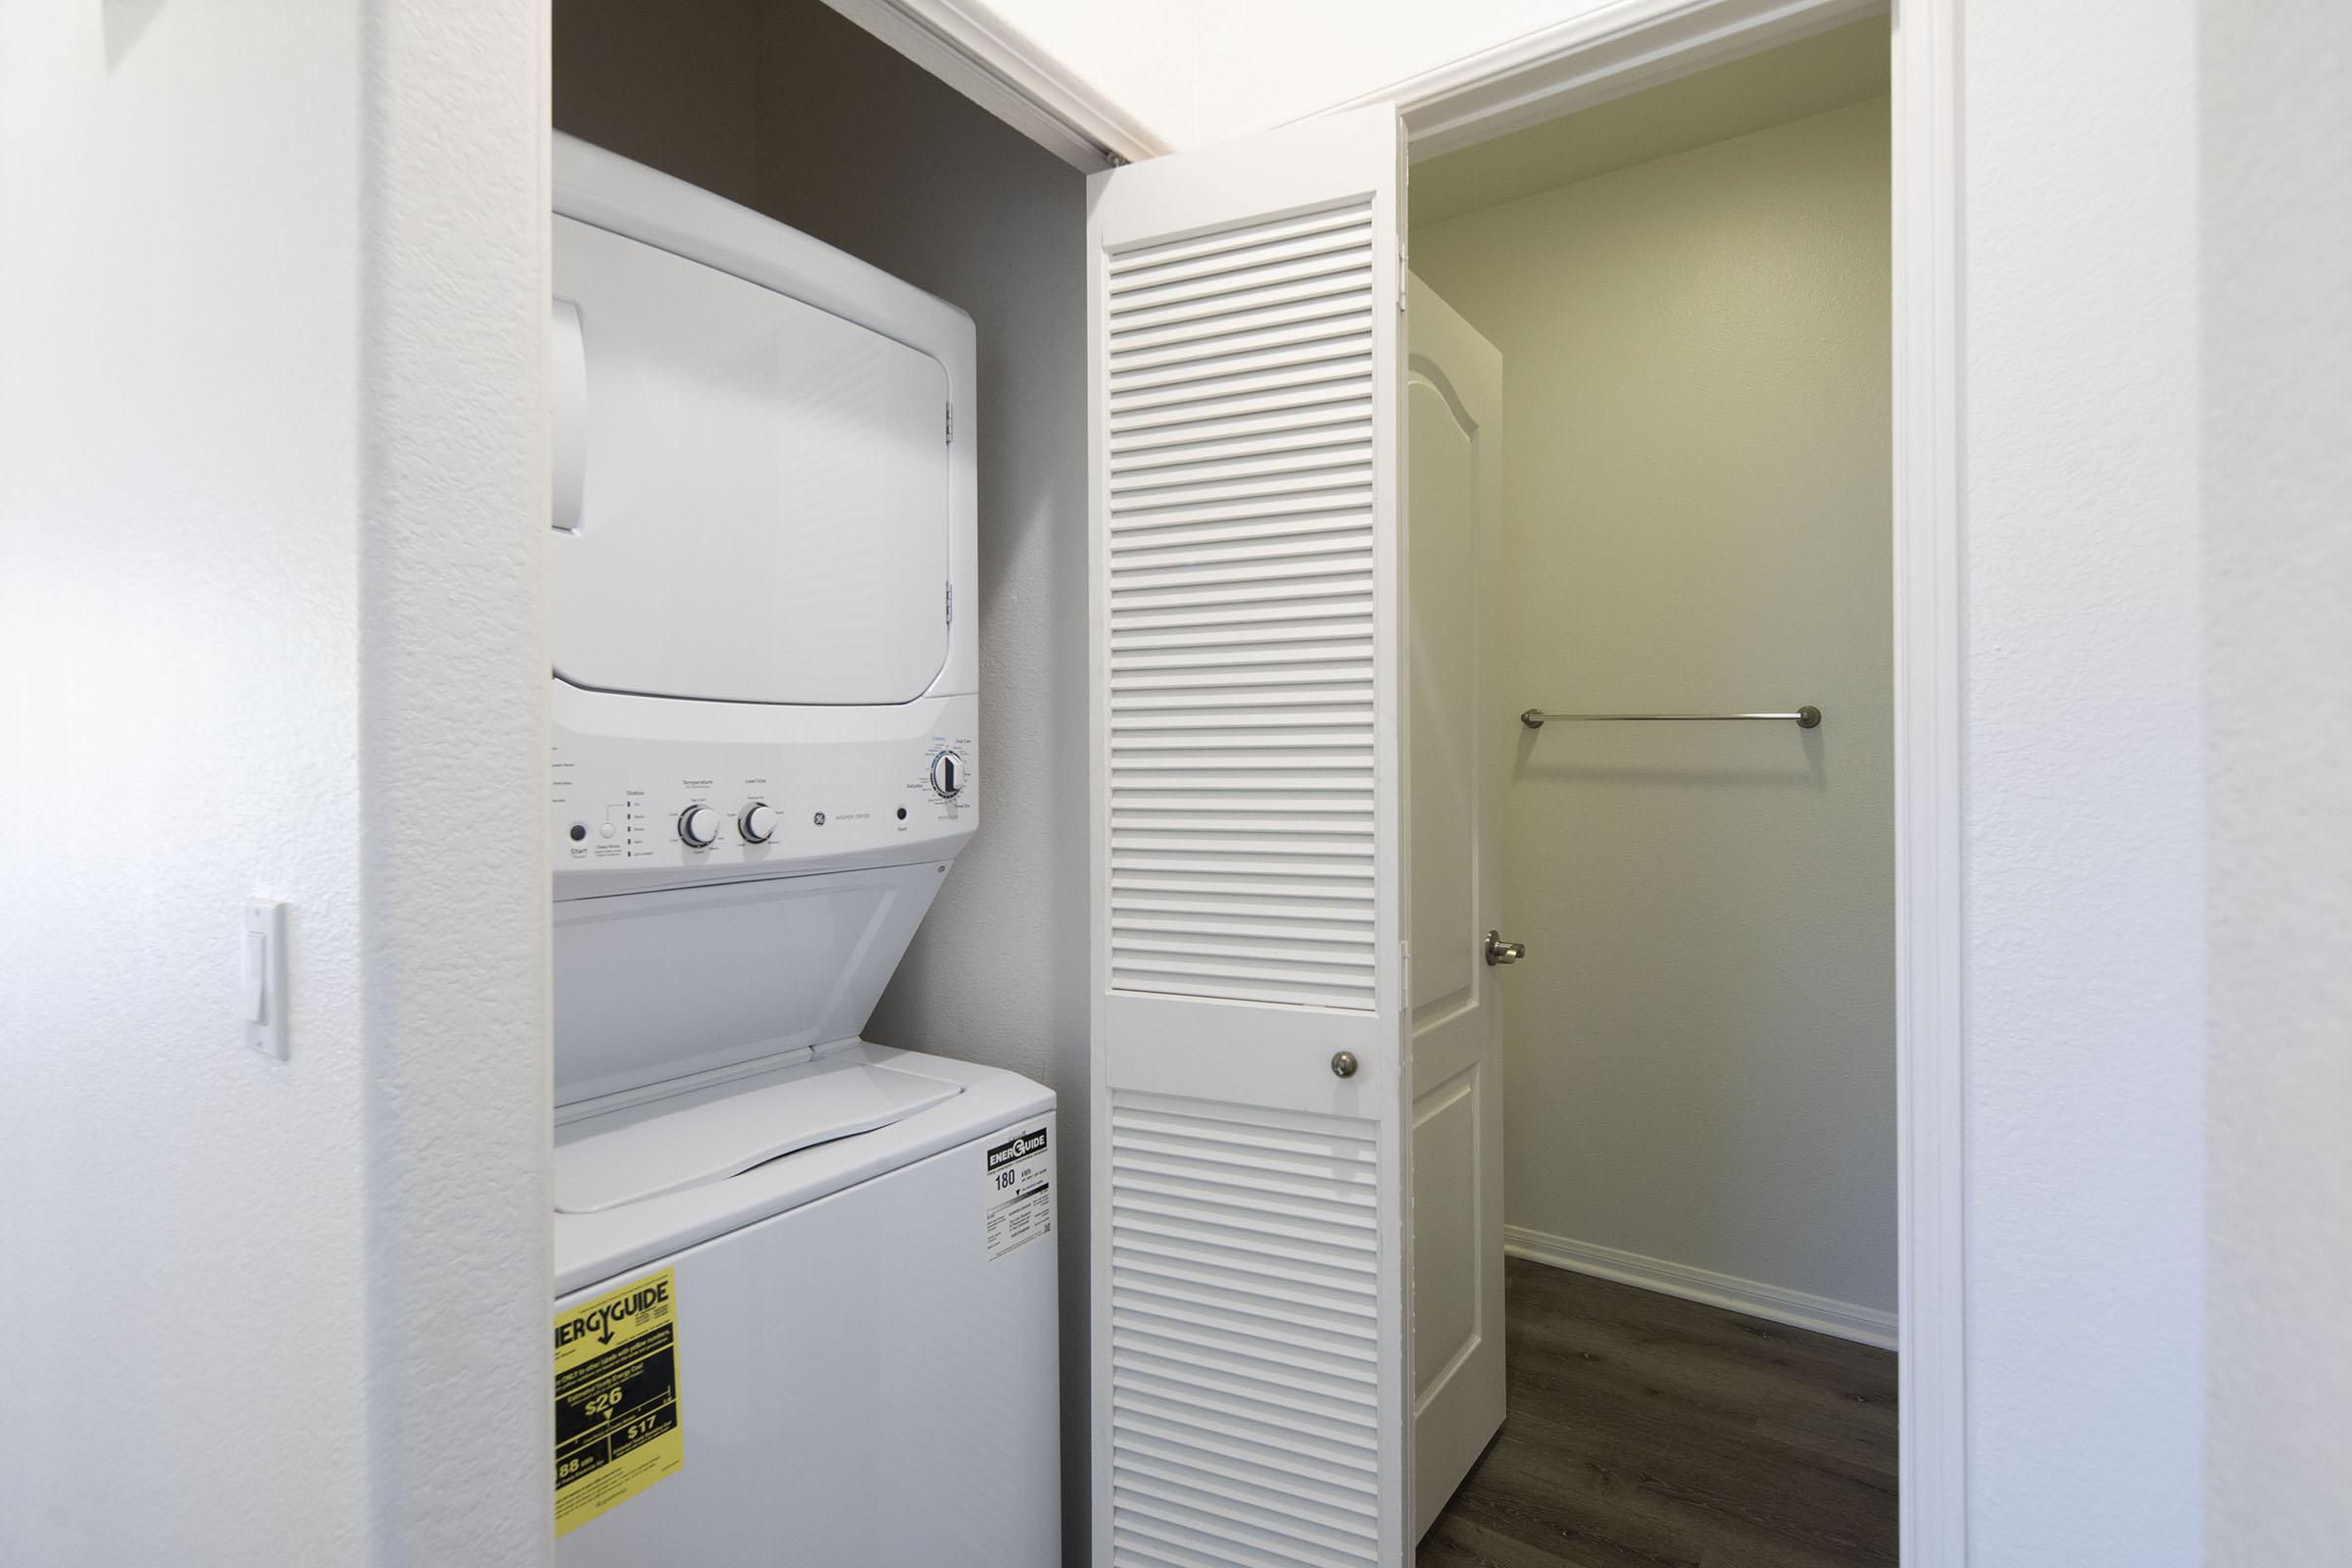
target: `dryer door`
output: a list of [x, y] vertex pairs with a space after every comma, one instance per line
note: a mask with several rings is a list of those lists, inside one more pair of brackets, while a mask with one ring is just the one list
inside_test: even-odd
[[659, 696], [773, 704], [896, 705], [923, 695], [948, 653], [949, 492], [947, 369], [932, 357], [825, 311], [671, 253], [558, 215], [554, 220], [559, 426], [553, 622], [556, 674], [580, 687]]

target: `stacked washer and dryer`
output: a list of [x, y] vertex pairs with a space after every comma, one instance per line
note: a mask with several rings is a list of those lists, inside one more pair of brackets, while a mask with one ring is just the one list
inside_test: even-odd
[[846, 255], [698, 188], [561, 135], [555, 149], [553, 736], [557, 1518], [564, 1568], [609, 1564], [1041, 1565], [1058, 1557], [1054, 1097], [1015, 1074], [860, 1041], [859, 1032], [978, 816], [973, 325], [960, 312]]

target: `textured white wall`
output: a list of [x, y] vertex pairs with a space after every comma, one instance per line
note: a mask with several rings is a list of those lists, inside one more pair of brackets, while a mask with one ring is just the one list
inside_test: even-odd
[[1085, 1561], [1087, 1488], [1086, 1195], [1082, 1179], [1087, 1131], [1085, 623], [1084, 183], [1081, 175], [813, 0], [703, 0], [656, 7], [623, 0], [562, 0], [556, 10], [556, 109], [559, 127], [756, 207], [965, 308], [977, 326], [981, 406], [957, 430], [979, 441], [982, 828], [956, 867], [865, 1032], [873, 1040], [1004, 1066], [1055, 1088], [1067, 1145], [1060, 1214], [1065, 1539], [1071, 1562]]
[[[407, 4], [164, 5], [118, 2], [0, 11], [0, 775], [21, 807], [0, 822], [0, 1235], [22, 1284], [0, 1448], [0, 1511], [12, 1564], [531, 1562], [546, 1556], [544, 877], [529, 830], [541, 769], [535, 592], [540, 239], [528, 210], [451, 224], [445, 197], [490, 165], [537, 166], [529, 8], [485, 5], [452, 27]], [[235, 1007], [237, 912], [253, 893], [291, 900], [292, 1061], [274, 1064], [243, 1047]], [[425, 817], [518, 828], [448, 837]], [[499, 244], [453, 257], [451, 236], [489, 230]]]
[[1507, 1218], [1512, 1225], [1890, 1312], [1896, 1284], [1887, 102], [1883, 96], [1415, 229], [1414, 268], [1503, 354], [1509, 659], [1490, 699], [1501, 709], [1695, 711], [1821, 706], [1830, 717], [1818, 732], [1763, 725], [1559, 725], [1516, 736], [1506, 803], [1506, 932], [1533, 952], [1505, 980]]
[[1971, 0], [1963, 36], [1964, 795], [1970, 1507], [1974, 1563], [2145, 1568], [2197, 1562], [2201, 1489], [2203, 1007], [2195, 0], [2050, 6], [2035, 0]]
[[[223, 9], [14, 6], [0, 38], [0, 762], [19, 808], [1, 815], [0, 1231], [32, 1290], [9, 1376], [14, 1416], [0, 1425], [0, 1503], [13, 1556], [31, 1563], [363, 1561], [368, 1532], [367, 1194], [361, 905], [349, 828], [358, 816], [359, 376], [358, 14], [320, 5], [263, 30]], [[237, 911], [253, 893], [290, 900], [294, 1060], [280, 1067], [245, 1050], [235, 1011]]]
[[361, 1001], [366, 1051], [371, 1521], [377, 1560], [416, 1565], [528, 1565], [552, 1558], [552, 1113], [549, 989], [547, 538], [549, 220], [546, 14], [533, 0], [368, 0], [363, 39], [361, 499], [358, 859], [364, 955]]
[[2352, 240], [2352, 7], [2321, 3], [2262, 7], [2207, 0], [2200, 56], [2204, 220], [2204, 571], [2209, 993], [2208, 1560], [2219, 1567], [2318, 1568], [2343, 1560], [2352, 1520], [2352, 1341], [2343, 1322], [2352, 1292], [2352, 1190], [2343, 1166], [2352, 1139], [2352, 825], [2345, 781], [2352, 776], [2352, 291], [2344, 286]]

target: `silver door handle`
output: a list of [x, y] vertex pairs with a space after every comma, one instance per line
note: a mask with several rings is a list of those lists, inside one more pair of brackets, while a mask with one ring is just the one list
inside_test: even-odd
[[1517, 942], [1504, 942], [1497, 931], [1490, 930], [1486, 935], [1484, 946], [1485, 962], [1491, 966], [1515, 963], [1525, 956], [1526, 950], [1525, 944]]

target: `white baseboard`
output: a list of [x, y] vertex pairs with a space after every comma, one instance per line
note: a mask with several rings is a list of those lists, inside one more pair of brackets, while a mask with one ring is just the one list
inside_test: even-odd
[[1517, 1226], [1505, 1226], [1505, 1250], [1510, 1255], [1888, 1349], [1897, 1348], [1897, 1319], [1893, 1313], [1593, 1244], [1567, 1239]]

